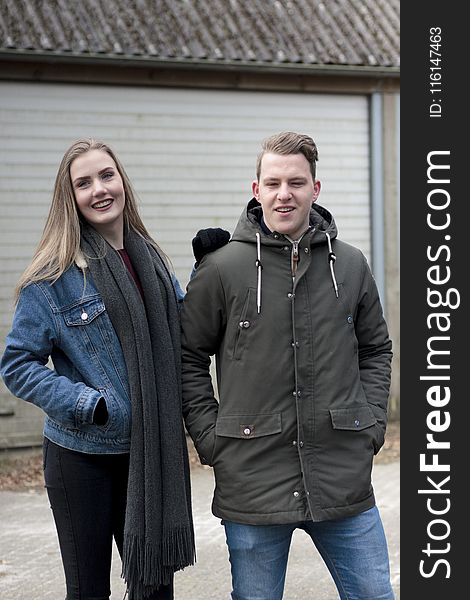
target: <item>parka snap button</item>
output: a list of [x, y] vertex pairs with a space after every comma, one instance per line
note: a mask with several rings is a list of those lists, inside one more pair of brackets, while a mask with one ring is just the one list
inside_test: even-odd
[[251, 429], [248, 427], [246, 427], [245, 429], [244, 427], [243, 434], [247, 436], [251, 434]]
[[289, 299], [293, 298], [294, 294], [293, 296], [293, 293], [288, 293], [287, 296]]
[[305, 247], [307, 248], [304, 248], [304, 252], [308, 254], [309, 252], [309, 248]]
[[88, 314], [85, 312], [84, 311], [81, 315], [81, 319], [84, 321], [88, 319]]
[[360, 422], [357, 418], [354, 422], [354, 424], [357, 428], [360, 424]]
[[242, 321], [239, 323], [239, 327], [242, 328], [246, 329], [250, 327], [250, 322], [246, 320], [247, 321]]
[[300, 494], [298, 491], [294, 491], [293, 494], [294, 497], [297, 498], [301, 495]]
[[354, 323], [353, 322], [353, 318], [350, 314], [347, 318], [347, 322], [350, 324]]
[[295, 439], [292, 443], [293, 446], [297, 446], [297, 442]]
[[303, 441], [300, 441], [299, 444], [300, 447], [302, 448], [304, 445]]

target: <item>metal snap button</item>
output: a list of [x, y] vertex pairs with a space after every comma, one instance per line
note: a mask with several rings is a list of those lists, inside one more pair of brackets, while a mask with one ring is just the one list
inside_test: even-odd
[[246, 321], [242, 321], [239, 323], [239, 327], [241, 328], [245, 328], [246, 329], [250, 327], [250, 323], [247, 319]]
[[354, 423], [357, 428], [360, 424], [360, 422], [357, 418], [354, 422]]
[[88, 319], [88, 314], [85, 312], [84, 311], [81, 315], [81, 319], [84, 321]]
[[297, 498], [301, 495], [300, 494], [298, 491], [294, 491], [293, 494], [294, 497]]
[[245, 427], [243, 431], [244, 435], [248, 435], [247, 436], [251, 434], [251, 429], [249, 427]]

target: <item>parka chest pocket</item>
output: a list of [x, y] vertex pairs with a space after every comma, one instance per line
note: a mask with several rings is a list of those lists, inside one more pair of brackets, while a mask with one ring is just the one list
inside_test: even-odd
[[101, 299], [95, 299], [81, 303], [63, 311], [63, 316], [67, 326], [82, 326], [87, 325], [93, 321], [96, 317], [106, 311], [105, 306]]
[[235, 360], [240, 360], [251, 336], [255, 334], [253, 332], [256, 327], [256, 318], [257, 314], [256, 307], [256, 297], [257, 291], [253, 288], [248, 288], [244, 300], [241, 312], [235, 316], [233, 324], [234, 336], [233, 353], [232, 358]]

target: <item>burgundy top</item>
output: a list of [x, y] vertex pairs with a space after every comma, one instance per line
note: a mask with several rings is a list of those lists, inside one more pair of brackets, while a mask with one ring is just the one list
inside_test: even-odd
[[139, 278], [137, 274], [134, 269], [129, 256], [125, 248], [117, 250], [124, 262], [128, 270], [135, 282], [143, 299], [144, 298], [142, 286]]

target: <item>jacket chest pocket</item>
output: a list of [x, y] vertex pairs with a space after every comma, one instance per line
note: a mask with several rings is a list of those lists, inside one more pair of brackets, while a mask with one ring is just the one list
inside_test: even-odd
[[71, 326], [82, 326], [87, 325], [93, 321], [94, 319], [105, 311], [105, 307], [103, 301], [98, 299], [86, 301], [63, 311], [63, 314], [66, 325]]
[[81, 345], [84, 345], [87, 350], [95, 352], [101, 347], [104, 342], [107, 347], [111, 343], [106, 332], [107, 328], [101, 323], [106, 313], [105, 306], [101, 298], [94, 298], [63, 310], [62, 314], [66, 327], [66, 335]]
[[245, 297], [242, 309], [237, 319], [233, 324], [234, 334], [234, 340], [232, 358], [235, 360], [240, 360], [250, 338], [253, 334], [253, 330], [256, 326], [256, 289], [252, 288], [248, 288]]

